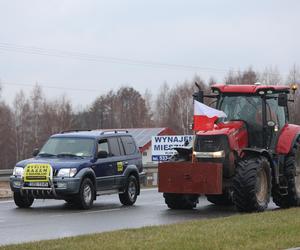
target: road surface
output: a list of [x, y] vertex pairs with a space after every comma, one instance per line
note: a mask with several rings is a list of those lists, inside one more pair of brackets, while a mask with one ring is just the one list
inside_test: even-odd
[[[145, 226], [167, 224], [197, 219], [223, 217], [237, 214], [236, 210], [232, 207], [218, 207], [208, 202], [205, 198], [201, 198], [196, 209], [180, 211], [168, 209], [164, 202], [162, 194], [157, 192], [157, 189], [143, 189], [135, 205], [131, 207], [124, 207], [120, 203], [117, 195], [100, 196], [94, 204], [94, 207], [90, 210], [80, 210], [67, 205], [64, 201], [56, 200], [35, 200], [33, 206], [29, 209], [21, 209], [17, 208], [12, 200], [0, 201], [0, 245], [56, 238], [109, 231], [120, 229], [132, 228], [136, 228]], [[276, 209], [275, 205], [271, 203], [268, 209]]]

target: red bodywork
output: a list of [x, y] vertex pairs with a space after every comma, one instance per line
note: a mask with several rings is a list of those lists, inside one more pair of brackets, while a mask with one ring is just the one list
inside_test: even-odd
[[280, 134], [276, 148], [276, 153], [279, 154], [288, 154], [290, 151], [293, 145], [292, 144], [296, 136], [296, 135], [300, 133], [300, 126], [291, 124], [286, 124], [282, 129]]
[[239, 153], [240, 155], [242, 149], [248, 146], [248, 135], [247, 130], [243, 121], [230, 121], [232, 122], [219, 123], [214, 125], [214, 129], [213, 130], [205, 131], [199, 131], [198, 130], [197, 135], [227, 135], [230, 147], [230, 149], [235, 151]]
[[257, 93], [262, 90], [263, 91], [267, 90], [278, 91], [284, 91], [288, 92], [290, 88], [287, 86], [267, 85], [231, 85], [217, 84], [212, 86], [212, 90], [214, 90], [216, 89], [223, 93], [234, 93], [253, 94]]
[[[222, 194], [222, 177], [223, 167], [222, 163], [202, 162], [168, 162], [164, 163], [159, 163], [158, 169], [159, 177], [159, 182], [158, 184], [159, 192], [170, 193], [208, 194]], [[196, 136], [207, 135], [227, 135], [231, 151], [236, 151], [239, 155], [242, 149], [248, 146], [248, 137], [244, 122], [240, 121], [234, 121], [230, 122], [215, 124], [213, 130], [205, 131], [198, 131]]]

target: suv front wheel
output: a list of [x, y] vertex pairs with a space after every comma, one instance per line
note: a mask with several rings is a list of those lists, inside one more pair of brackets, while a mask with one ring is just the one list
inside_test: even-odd
[[78, 197], [78, 204], [80, 208], [85, 209], [90, 209], [93, 205], [93, 203], [95, 195], [95, 190], [94, 186], [92, 182], [89, 178], [86, 178], [82, 181]]
[[123, 205], [130, 206], [134, 204], [136, 202], [138, 190], [139, 188], [137, 180], [135, 176], [131, 175], [130, 175], [127, 180], [125, 191], [124, 193], [119, 194], [119, 197], [120, 201]]

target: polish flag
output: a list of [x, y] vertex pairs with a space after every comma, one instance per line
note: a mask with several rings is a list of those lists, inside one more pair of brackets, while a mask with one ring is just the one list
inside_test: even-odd
[[219, 118], [221, 117], [225, 117], [226, 119], [227, 115], [224, 112], [210, 107], [202, 103], [195, 100], [194, 101], [194, 121], [193, 130], [212, 130], [214, 126], [215, 121]]

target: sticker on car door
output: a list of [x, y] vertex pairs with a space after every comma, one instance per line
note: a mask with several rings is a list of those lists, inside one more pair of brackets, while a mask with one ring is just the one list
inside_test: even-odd
[[123, 162], [117, 162], [117, 171], [119, 172], [123, 172]]

